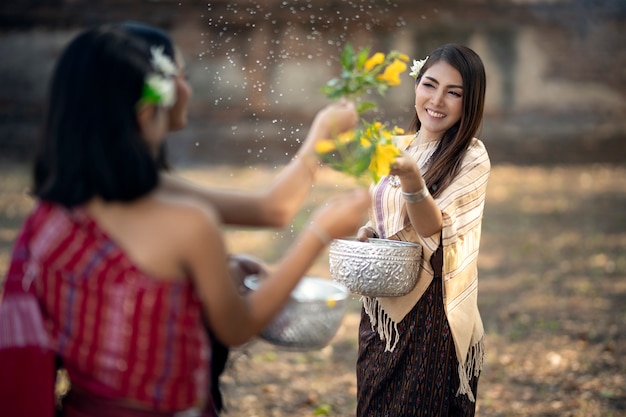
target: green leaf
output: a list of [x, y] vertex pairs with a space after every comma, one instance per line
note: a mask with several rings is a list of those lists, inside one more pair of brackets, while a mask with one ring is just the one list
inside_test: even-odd
[[389, 87], [387, 84], [380, 84], [377, 86], [377, 90], [379, 94], [379, 95], [384, 96]]
[[330, 414], [332, 410], [330, 405], [328, 404], [321, 404], [315, 411], [314, 409], [313, 415], [328, 415]]
[[365, 62], [366, 62], [369, 57], [369, 52], [370, 48], [369, 47], [365, 47], [359, 51], [356, 57], [356, 67], [361, 71], [364, 67]]
[[373, 102], [359, 102], [356, 107], [358, 107], [356, 109], [358, 114], [361, 114], [369, 110], [375, 109], [378, 106]]
[[358, 162], [354, 165], [354, 169], [359, 175], [363, 173], [368, 169], [370, 162], [370, 158], [364, 158], [356, 161]]
[[343, 68], [352, 69], [354, 66], [354, 51], [351, 45], [348, 43], [345, 47], [341, 55], [341, 64]]

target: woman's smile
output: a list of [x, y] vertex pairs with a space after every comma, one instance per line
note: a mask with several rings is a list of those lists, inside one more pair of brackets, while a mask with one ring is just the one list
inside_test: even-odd
[[429, 116], [436, 118], [444, 118], [446, 115], [443, 113], [437, 112], [433, 110], [426, 108], [426, 111]]
[[431, 66], [424, 74], [415, 88], [415, 105], [417, 116], [421, 124], [420, 128], [429, 140], [437, 140], [451, 127], [459, 121], [462, 115], [463, 93], [463, 84], [461, 74], [453, 67], [445, 61], [439, 61]]

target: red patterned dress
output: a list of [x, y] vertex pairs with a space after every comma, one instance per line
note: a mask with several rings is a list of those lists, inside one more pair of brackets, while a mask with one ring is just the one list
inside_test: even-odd
[[[96, 403], [103, 415], [115, 410], [126, 415], [155, 415], [171, 415], [184, 410], [191, 415], [211, 416], [208, 381], [210, 358], [210, 344], [202, 323], [202, 308], [190, 280], [162, 280], [149, 275], [137, 268], [125, 254], [82, 209], [67, 210], [57, 205], [40, 203], [27, 220], [14, 252], [10, 273], [7, 279], [7, 289], [18, 279], [25, 294], [35, 295], [50, 348], [60, 358], [70, 377], [72, 388], [65, 409], [65, 415], [83, 415], [88, 412], [98, 414], [98, 410], [80, 409]], [[14, 290], [7, 290], [3, 300], [5, 312], [11, 309]], [[3, 345], [11, 345], [11, 337], [7, 336]], [[15, 346], [23, 343], [13, 337]]]

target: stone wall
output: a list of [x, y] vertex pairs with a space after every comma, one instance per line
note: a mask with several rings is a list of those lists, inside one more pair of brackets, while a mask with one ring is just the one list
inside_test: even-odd
[[[488, 75], [488, 94], [485, 121], [481, 134], [495, 162], [542, 163], [589, 162], [625, 162], [626, 110], [626, 34], [623, 29], [626, 18], [626, 3], [618, 0], [601, 2], [581, 0], [544, 1], [498, 0], [465, 0], [451, 1], [417, 0], [289, 1], [281, 0], [219, 1], [15, 0], [0, 7], [0, 156], [26, 159], [37, 134], [49, 75], [58, 54], [76, 32], [89, 25], [122, 20], [140, 20], [163, 27], [170, 32], [186, 56], [194, 93], [190, 124], [187, 130], [171, 135], [170, 152], [175, 163], [272, 163], [284, 161], [296, 150], [314, 114], [327, 100], [317, 91], [323, 83], [338, 73], [338, 55], [346, 42], [384, 52], [396, 49], [418, 59], [443, 42], [459, 42], [474, 48], [484, 60]], [[380, 101], [380, 119], [405, 127], [411, 117], [413, 95], [412, 80], [408, 76], [401, 86], [392, 90]]]

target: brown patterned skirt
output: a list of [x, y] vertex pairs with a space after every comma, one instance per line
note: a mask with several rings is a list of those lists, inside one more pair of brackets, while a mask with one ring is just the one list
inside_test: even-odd
[[[359, 348], [357, 364], [357, 386], [358, 392], [357, 417], [475, 416], [475, 403], [470, 401], [466, 395], [456, 395], [459, 385], [458, 364], [453, 339], [445, 313], [442, 294], [442, 279], [436, 276], [427, 290], [410, 312], [398, 325], [399, 340], [393, 352], [385, 351], [385, 343], [372, 328], [368, 314], [362, 309], [359, 333]], [[478, 377], [474, 377], [469, 383], [476, 399]]]

